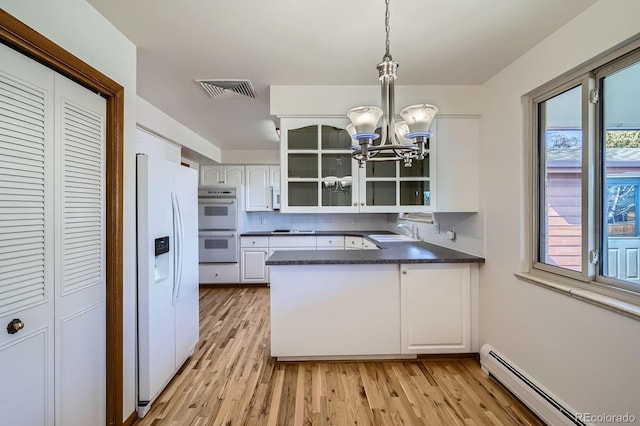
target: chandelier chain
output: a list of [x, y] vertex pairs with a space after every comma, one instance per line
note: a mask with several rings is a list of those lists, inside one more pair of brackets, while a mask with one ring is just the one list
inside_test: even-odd
[[385, 41], [386, 51], [382, 61], [393, 61], [390, 53], [390, 40], [389, 36], [390, 32], [390, 26], [389, 22], [390, 18], [390, 14], [389, 10], [390, 0], [385, 0], [386, 9], [385, 12], [385, 25], [386, 39]]
[[[390, 0], [385, 0], [385, 53], [382, 62], [376, 66], [381, 87], [381, 99], [382, 109], [375, 106], [365, 106], [352, 108], [347, 114], [351, 121], [346, 129], [357, 144], [352, 144], [352, 157], [357, 161], [360, 168], [364, 168], [367, 161], [403, 161], [405, 167], [411, 167], [413, 160], [423, 160], [429, 156], [429, 137], [433, 134], [428, 131], [431, 121], [438, 110], [435, 106], [426, 104], [414, 105], [404, 108], [400, 114], [405, 121], [396, 124], [395, 115], [395, 82], [397, 75], [398, 64], [394, 62], [390, 53]], [[379, 133], [376, 128], [382, 119]], [[405, 139], [412, 140], [409, 144]]]

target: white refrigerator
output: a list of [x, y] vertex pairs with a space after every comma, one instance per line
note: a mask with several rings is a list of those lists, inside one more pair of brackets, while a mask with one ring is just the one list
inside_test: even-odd
[[197, 207], [198, 171], [168, 161], [143, 154], [137, 154], [137, 233], [138, 274], [137, 298], [138, 324], [138, 397], [137, 412], [139, 417], [144, 417], [153, 402], [188, 357], [192, 355], [199, 338], [198, 214]]

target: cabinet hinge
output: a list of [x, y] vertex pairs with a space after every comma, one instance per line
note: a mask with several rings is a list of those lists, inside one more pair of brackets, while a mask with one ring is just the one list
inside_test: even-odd
[[589, 98], [590, 102], [594, 104], [598, 103], [599, 99], [599, 91], [596, 89], [592, 89], [590, 92]]

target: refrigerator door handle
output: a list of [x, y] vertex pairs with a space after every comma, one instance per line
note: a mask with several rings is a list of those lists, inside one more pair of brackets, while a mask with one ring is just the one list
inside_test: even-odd
[[172, 306], [175, 305], [176, 293], [176, 285], [179, 278], [178, 275], [178, 270], [180, 247], [179, 234], [178, 215], [177, 210], [175, 193], [171, 192], [171, 196], [172, 212], [173, 228], [174, 246], [173, 267], [172, 299]]
[[176, 289], [175, 296], [175, 300], [179, 299], [179, 295], [181, 287], [183, 275], [183, 266], [184, 258], [183, 260], [184, 234], [184, 223], [181, 210], [179, 198], [175, 194], [175, 199], [177, 215], [178, 219], [178, 237], [179, 241], [178, 262], [178, 269]]

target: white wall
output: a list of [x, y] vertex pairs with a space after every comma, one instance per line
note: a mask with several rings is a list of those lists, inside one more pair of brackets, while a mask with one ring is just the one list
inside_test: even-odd
[[[433, 224], [417, 221], [399, 219], [397, 215], [390, 215], [392, 224], [390, 230], [399, 233], [409, 233], [405, 230], [397, 229], [397, 224], [402, 223], [411, 223], [418, 231], [418, 236], [420, 240], [459, 251], [483, 257], [484, 256], [485, 234], [485, 219], [484, 206], [480, 206], [478, 213], [434, 213], [433, 218]], [[454, 232], [455, 236], [452, 241], [446, 233], [450, 230]]]
[[637, 0], [601, 0], [484, 84], [484, 104], [482, 110], [481, 199], [486, 205], [486, 264], [480, 268], [481, 343], [489, 343], [576, 410], [582, 412], [617, 414], [631, 413], [640, 418], [638, 387], [640, 380], [640, 322], [549, 290], [514, 278], [513, 273], [521, 271], [526, 248], [523, 201], [527, 173], [523, 159], [525, 148], [521, 99], [522, 95], [597, 55], [637, 33], [640, 4]]
[[136, 133], [136, 153], [142, 153], [161, 158], [165, 160], [179, 164], [181, 161], [181, 148], [180, 146], [165, 139], [144, 129], [137, 128]]
[[[359, 86], [270, 86], [270, 114], [278, 116], [346, 116], [347, 110], [360, 105], [380, 105], [380, 86], [363, 85]], [[481, 111], [481, 87], [472, 85], [409, 86], [395, 85], [396, 114], [406, 106], [423, 103], [429, 103], [437, 106], [439, 110], [439, 115], [479, 115]]]
[[124, 280], [124, 417], [128, 417], [134, 411], [135, 395], [135, 301], [136, 279], [135, 204], [135, 169], [136, 47], [84, 0], [24, 0], [18, 1], [0, 0], [0, 7], [62, 47], [125, 87], [124, 134]]
[[190, 150], [199, 155], [210, 159], [217, 162], [221, 162], [221, 151], [218, 147], [186, 127], [165, 113], [142, 98], [138, 96], [136, 102], [136, 118], [138, 126], [149, 130], [156, 134], [161, 136], [169, 141], [174, 142]]
[[262, 165], [267, 164], [280, 165], [280, 153], [279, 149], [249, 150], [237, 150], [225, 149], [222, 154], [222, 164], [249, 164]]

